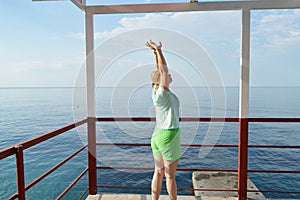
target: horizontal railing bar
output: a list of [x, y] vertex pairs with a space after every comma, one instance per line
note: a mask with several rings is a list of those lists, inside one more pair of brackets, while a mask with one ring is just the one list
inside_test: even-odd
[[[214, 192], [212, 191], [227, 192], [238, 192], [238, 190], [236, 189], [225, 189], [207, 188], [177, 188], [177, 190], [181, 190], [198, 191], [209, 191]], [[137, 189], [150, 190], [150, 188], [148, 187], [129, 186], [109, 186], [103, 185], [101, 186], [97, 186], [97, 188], [107, 188], [114, 189], [112, 188], [121, 189]], [[300, 192], [296, 191], [295, 192], [291, 191], [272, 190], [247, 190], [247, 192], [260, 192], [264, 193], [266, 192], [273, 193], [277, 193], [294, 194], [300, 194]], [[166, 188], [162, 188], [162, 190], [167, 190]]]
[[[87, 145], [84, 146], [80, 148], [76, 151], [63, 160], [59, 163], [47, 171], [37, 178], [27, 185], [26, 184], [25, 191], [26, 191], [32, 187], [43, 179], [58, 168], [72, 158], [79, 153], [84, 149], [85, 149]], [[18, 194], [16, 193], [14, 194], [10, 197], [8, 198], [10, 199], [14, 199], [18, 197]]]
[[235, 189], [225, 189], [209, 188], [179, 188], [176, 190], [182, 190], [197, 191], [208, 191], [215, 192], [213, 191], [217, 192], [215, 191], [222, 192], [238, 192], [238, 191], [237, 189], [233, 190]]
[[85, 195], [88, 191], [89, 188], [87, 187], [79, 198], [78, 200], [81, 200]]
[[[72, 158], [82, 151], [84, 149], [88, 146], [86, 145], [80, 148], [76, 151], [63, 160], [59, 163], [47, 171], [37, 178], [27, 185], [25, 187], [25, 191], [26, 191], [35, 185], [47, 176], [58, 168]], [[18, 193], [16, 193], [14, 194], [7, 199], [14, 199], [18, 197]]]
[[209, 191], [214, 192], [212, 191], [227, 192], [238, 192], [238, 191], [237, 189], [233, 190], [235, 189], [225, 189], [209, 188], [177, 188], [177, 190], [181, 190], [196, 191]]
[[[142, 171], [154, 170], [154, 168], [152, 167], [133, 167], [115, 166], [97, 166], [97, 169], [110, 169], [127, 170], [144, 170]], [[227, 169], [209, 168], [177, 168], [177, 171], [210, 171], [227, 172], [237, 172], [237, 170], [235, 169]]]
[[191, 117], [182, 117], [178, 119], [182, 122], [239, 122], [239, 118], [207, 118], [203, 117], [199, 118]]
[[77, 122], [72, 123], [57, 129], [30, 139], [16, 144], [12, 146], [8, 147], [4, 149], [0, 150], [0, 160], [15, 154], [16, 152], [15, 146], [17, 146], [22, 145], [23, 149], [24, 150], [38, 144], [56, 136], [60, 134], [70, 130], [87, 122], [87, 119], [84, 119]]
[[[230, 147], [235, 148], [233, 147], [238, 147], [238, 145], [232, 144], [191, 144], [183, 144], [180, 146], [199, 147]], [[250, 145], [247, 147], [252, 148], [272, 148], [299, 149], [300, 147], [300, 146], [282, 146], [264, 145]], [[107, 146], [111, 145], [122, 146], [150, 146], [150, 144], [139, 143], [133, 144], [135, 143], [97, 143], [97, 145]], [[14, 146], [10, 148], [4, 149], [1, 151], [0, 150], [0, 160], [4, 158], [14, 154], [16, 151], [15, 147]], [[1, 152], [3, 152], [3, 154], [1, 154]]]
[[79, 176], [65, 189], [56, 199], [57, 200], [59, 200], [64, 197], [65, 194], [79, 181], [86, 173], [88, 169], [89, 168], [85, 168]]
[[[148, 187], [144, 187], [130, 186], [108, 186], [102, 185], [104, 186], [97, 186], [97, 188], [111, 188], [126, 189], [137, 189], [150, 190], [150, 188]], [[163, 191], [163, 188], [162, 189]]]
[[275, 193], [290, 194], [300, 194], [300, 191], [289, 191], [275, 190], [248, 190], [248, 192], [254, 192], [269, 193]]
[[262, 170], [248, 169], [248, 172], [253, 173], [288, 173], [286, 174], [291, 173], [300, 174], [300, 170]]
[[[238, 192], [238, 190], [236, 189], [225, 189], [207, 188], [177, 188], [177, 190], [182, 190], [199, 191], [212, 191], [229, 192]], [[142, 189], [149, 190], [151, 189], [147, 187], [129, 186], [107, 186], [103, 185], [101, 186], [97, 186], [97, 188], [109, 188], [114, 189], [112, 188], [125, 189]], [[300, 192], [296, 191], [290, 191], [272, 190], [247, 190], [247, 192], [260, 192], [265, 193], [263, 192], [278, 193], [295, 194], [300, 194]], [[162, 190], [166, 190], [166, 188], [162, 188]]]
[[249, 122], [273, 122], [282, 123], [280, 122], [285, 123], [289, 123], [296, 122], [296, 123], [300, 122], [300, 118], [249, 118]]
[[147, 143], [96, 143], [96, 145], [101, 146], [151, 146], [151, 144]]
[[[87, 119], [83, 119], [83, 120], [76, 122], [60, 128], [56, 130], [44, 134], [31, 139], [12, 146], [4, 149], [0, 150], [0, 160], [14, 154], [16, 152], [15, 147], [17, 145], [23, 145], [23, 148], [26, 149], [32, 146], [51, 138], [62, 133], [72, 129], [83, 124], [87, 122]], [[100, 122], [127, 121], [138, 121], [140, 122], [155, 121], [155, 118], [145, 117], [100, 117], [96, 119]], [[238, 122], [240, 118], [203, 118], [187, 117], [183, 117], [179, 119], [183, 122]], [[277, 123], [283, 122], [287, 123], [292, 122], [300, 122], [300, 118], [249, 118], [249, 122], [279, 122]], [[286, 148], [299, 148], [296, 146], [294, 147], [283, 147]], [[261, 148], [265, 148], [263, 147], [258, 147]]]
[[[130, 121], [145, 122], [154, 122], [157, 120], [153, 117], [99, 117], [98, 116], [97, 121], [102, 122], [108, 122], [121, 121], [126, 122]], [[180, 117], [180, 121], [185, 122], [239, 122], [239, 118], [221, 118], [197, 117]], [[249, 122], [270, 122], [285, 123], [289, 123], [296, 122], [296, 123], [300, 122], [300, 118], [248, 118]]]
[[14, 146], [18, 146], [17, 143], [16, 145], [5, 148], [1, 150], [0, 151], [0, 160], [4, 159], [5, 158], [15, 154], [17, 152], [17, 148]]
[[275, 145], [277, 146], [267, 145], [250, 145], [247, 147], [252, 148], [283, 148], [294, 149], [298, 149], [299, 148], [300, 150], [300, 146], [279, 146]]
[[9, 200], [13, 200], [19, 197], [18, 193], [16, 193], [12, 195], [8, 198], [6, 199]]
[[[211, 191], [228, 192], [236, 192], [239, 190], [235, 189], [236, 190], [232, 189], [225, 189], [209, 188], [177, 188], [177, 190], [181, 190], [198, 191]], [[152, 188], [146, 187], [130, 186], [115, 186], [103, 185], [101, 186], [97, 186], [97, 188], [107, 188], [114, 189], [112, 188], [119, 189], [136, 189], [149, 190]], [[167, 190], [167, 188], [162, 188], [162, 190]]]
[[[154, 122], [157, 120], [153, 117], [99, 117], [98, 116], [97, 121], [102, 122], [108, 122], [121, 121], [126, 122], [130, 121], [145, 122]], [[195, 117], [180, 117], [179, 120], [183, 122], [239, 122], [239, 118], [212, 118], [206, 117], [208, 118], [203, 117], [199, 118]]]
[[[188, 147], [229, 147], [227, 148], [231, 147], [233, 148], [238, 147], [238, 145], [232, 144], [181, 144], [181, 146]], [[115, 146], [113, 145], [118, 146], [151, 146], [151, 144], [147, 143], [96, 143], [96, 145], [103, 146]]]
[[[24, 150], [26, 149], [52, 138], [58, 135], [74, 128], [83, 124], [87, 122], [87, 119], [84, 119], [77, 122], [67, 125], [55, 130], [25, 141], [1, 150], [0, 151], [0, 160], [15, 154], [17, 145], [22, 145]], [[96, 119], [100, 122], [108, 121], [109, 122], [118, 121], [122, 121], [126, 122], [130, 121], [145, 122], [154, 122], [156, 118], [144, 117], [101, 117]], [[182, 117], [179, 121], [186, 122], [239, 122], [239, 118], [206, 118], [186, 117]], [[36, 179], [26, 186], [26, 191], [54, 171], [59, 167], [83, 150], [87, 146], [84, 146], [65, 159]], [[293, 122], [300, 123], [300, 118], [248, 118], [249, 122], [256, 123], [266, 122], [287, 123]], [[231, 147], [235, 148], [239, 145], [231, 144], [182, 144], [182, 146], [197, 147]], [[237, 172], [237, 170], [229, 169], [214, 169], [192, 168], [178, 168], [178, 171], [218, 171]], [[248, 170], [248, 172], [257, 173], [300, 173], [299, 169], [296, 171], [280, 170]], [[260, 145], [249, 145], [249, 148], [290, 148], [299, 149], [300, 146], [282, 146]], [[150, 144], [142, 144], [120, 143], [97, 143], [97, 145], [139, 146], [150, 146]], [[96, 167], [99, 169], [116, 169], [149, 170], [153, 170], [153, 168], [138, 168], [140, 169], [129, 167]], [[79, 180], [75, 179], [63, 193], [67, 193], [72, 186]], [[8, 199], [13, 199], [18, 197], [17, 192]], [[295, 193], [293, 192], [284, 192], [287, 193]]]
[[102, 122], [107, 122], [122, 121], [126, 122], [131, 121], [135, 121], [146, 122], [153, 121], [154, 123], [155, 119], [156, 118], [146, 117], [99, 117], [98, 116], [97, 121]]
[[19, 143], [24, 146], [22, 147], [25, 149], [29, 148], [35, 145], [45, 141], [58, 135], [62, 133], [66, 132], [79, 126], [86, 123], [87, 121], [87, 119], [84, 119], [77, 122], [75, 122], [57, 129], [41, 135], [23, 142]]
[[150, 167], [130, 167], [114, 166], [97, 166], [97, 169], [116, 169], [121, 170], [119, 169], [126, 170], [141, 170], [145, 171], [150, 170], [154, 170], [154, 168]]
[[86, 145], [83, 146], [71, 154], [66, 158], [50, 169], [37, 178], [26, 186], [25, 189], [27, 190], [34, 186], [36, 184], [47, 176], [54, 171], [71, 159], [82, 151], [88, 146]]
[[214, 192], [212, 191], [227, 192], [238, 192], [238, 190], [236, 189], [225, 189], [209, 188], [179, 188], [176, 190], [183, 190], [198, 191], [209, 191]]
[[[232, 148], [236, 148], [239, 146], [236, 144], [181, 144], [181, 146], [188, 147], [217, 147]], [[96, 145], [101, 146], [151, 146], [151, 144], [147, 143], [96, 143]], [[250, 145], [247, 147], [252, 148], [285, 148], [289, 149], [292, 148], [297, 149], [299, 148], [300, 150], [300, 146], [282, 146], [264, 145]]]

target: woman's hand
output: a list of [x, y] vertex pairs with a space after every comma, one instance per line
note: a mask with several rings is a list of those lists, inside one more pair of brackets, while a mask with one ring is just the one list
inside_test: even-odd
[[154, 50], [158, 50], [162, 48], [162, 44], [160, 41], [159, 44], [154, 43], [152, 40], [149, 40], [146, 44], [146, 46]]

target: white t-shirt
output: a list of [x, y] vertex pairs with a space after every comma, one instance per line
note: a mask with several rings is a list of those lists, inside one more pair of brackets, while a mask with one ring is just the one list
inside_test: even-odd
[[180, 107], [179, 101], [176, 95], [170, 91], [165, 90], [163, 87], [159, 86], [155, 95], [155, 86], [153, 86], [152, 89], [152, 99], [155, 107], [156, 113], [156, 126], [161, 129], [166, 129], [179, 128], [179, 105]]

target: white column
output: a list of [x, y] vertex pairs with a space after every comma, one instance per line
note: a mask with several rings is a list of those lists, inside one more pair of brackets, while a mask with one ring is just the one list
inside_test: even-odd
[[238, 199], [243, 200], [247, 199], [247, 191], [248, 157], [248, 125], [249, 103], [249, 69], [250, 47], [250, 9], [242, 9], [242, 20], [241, 43], [241, 56], [240, 60], [241, 68], [240, 92], [239, 115], [240, 119], [239, 120], [239, 137], [238, 158]]
[[94, 32], [93, 15], [88, 13], [87, 12], [85, 17], [86, 35], [86, 69], [87, 97], [87, 116], [90, 117], [95, 117], [95, 79], [94, 58]]
[[249, 62], [250, 56], [250, 10], [242, 10], [242, 22], [241, 43], [241, 48], [240, 67], [241, 65], [240, 71], [241, 69], [240, 76], [240, 92], [239, 111], [239, 118], [248, 118], [249, 110], [249, 70], [250, 60]]
[[96, 129], [95, 106], [95, 85], [94, 52], [94, 35], [93, 14], [86, 13], [85, 17], [86, 35], [86, 66], [87, 100], [87, 104], [88, 138], [88, 167], [89, 175], [88, 173], [89, 190], [89, 194], [92, 195], [97, 194], [97, 180], [96, 157]]

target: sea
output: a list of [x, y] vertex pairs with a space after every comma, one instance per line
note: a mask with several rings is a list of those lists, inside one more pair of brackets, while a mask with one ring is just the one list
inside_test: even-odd
[[[86, 114], [85, 88], [58, 87], [32, 88], [0, 88], [0, 149], [5, 148], [56, 129], [84, 118]], [[133, 147], [127, 146], [97, 146], [97, 166], [112, 166], [113, 169], [98, 169], [97, 175], [98, 192], [137, 193], [149, 194], [153, 170], [125, 170], [115, 169], [114, 166], [131, 167], [153, 167], [153, 160], [150, 146]], [[214, 88], [204, 87], [175, 87], [171, 89], [180, 99], [182, 117], [239, 117], [239, 87]], [[151, 99], [151, 88], [147, 86], [140, 87], [97, 87], [96, 92], [96, 117], [154, 117], [155, 114]], [[76, 128], [28, 149], [24, 150], [25, 174], [25, 182], [28, 184], [47, 170], [87, 143], [86, 130], [86, 124]], [[249, 117], [277, 117], [300, 118], [300, 87], [251, 87], [249, 94]], [[238, 144], [239, 123], [235, 122], [181, 122], [181, 144]], [[87, 151], [84, 150], [26, 192], [27, 199], [38, 200], [55, 199], [87, 166]], [[182, 147], [182, 154], [178, 168], [213, 168], [236, 169], [238, 165], [237, 154], [237, 148], [203, 147], [191, 147], [187, 146]], [[97, 122], [97, 142], [124, 143], [150, 143], [152, 132], [155, 126], [155, 122]], [[300, 145], [300, 123], [249, 123], [249, 145]], [[300, 149], [260, 148], [249, 148], [248, 168], [258, 170], [300, 170]], [[292, 192], [300, 192], [300, 174], [262, 173], [249, 173], [248, 176], [260, 190], [282, 190]], [[0, 160], [0, 199], [6, 199], [16, 192], [15, 156]], [[66, 195], [63, 199], [78, 199], [87, 187], [87, 176], [85, 175]], [[186, 171], [178, 171], [176, 177], [178, 188], [192, 188], [192, 172]], [[283, 199], [300, 199], [300, 194], [291, 194], [264, 192], [265, 197]], [[138, 186], [145, 189], [114, 189], [106, 186]], [[177, 194], [188, 195], [193, 195], [192, 191], [180, 189]], [[161, 193], [166, 194], [165, 190]]]

